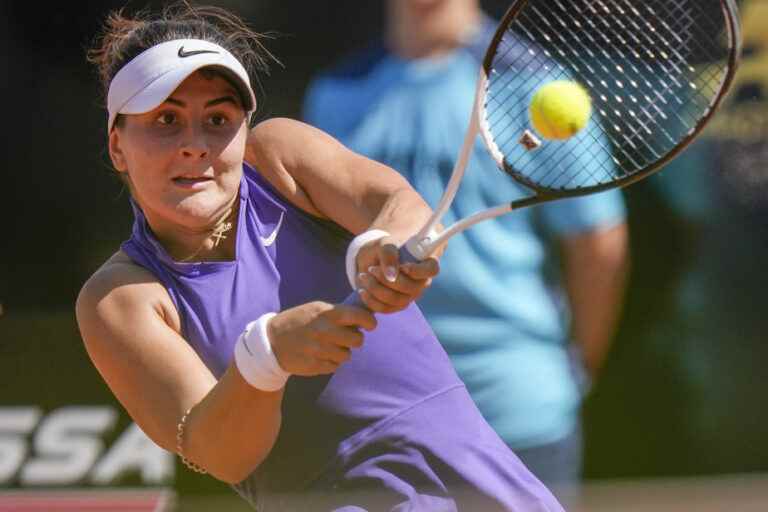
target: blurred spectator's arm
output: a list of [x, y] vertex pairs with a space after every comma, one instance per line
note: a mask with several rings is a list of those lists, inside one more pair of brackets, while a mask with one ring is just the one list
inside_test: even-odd
[[588, 372], [593, 379], [597, 377], [608, 351], [614, 333], [621, 309], [629, 265], [628, 232], [625, 222], [610, 227], [583, 232], [564, 238], [562, 242], [564, 273], [564, 282], [570, 303], [572, 317], [571, 321], [572, 337], [580, 346]]

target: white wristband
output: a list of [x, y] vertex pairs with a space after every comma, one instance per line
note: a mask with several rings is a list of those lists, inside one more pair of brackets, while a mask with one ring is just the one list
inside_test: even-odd
[[272, 349], [268, 336], [267, 326], [269, 322], [277, 313], [266, 313], [256, 320], [248, 324], [236, 342], [234, 352], [234, 357], [237, 368], [243, 377], [251, 386], [264, 391], [276, 391], [284, 387], [290, 374], [286, 372], [280, 367]]
[[388, 232], [378, 229], [374, 229], [362, 233], [353, 239], [348, 247], [345, 258], [347, 275], [350, 285], [353, 290], [357, 289], [356, 277], [358, 273], [357, 270], [356, 258], [362, 246], [372, 241], [380, 239], [389, 236]]

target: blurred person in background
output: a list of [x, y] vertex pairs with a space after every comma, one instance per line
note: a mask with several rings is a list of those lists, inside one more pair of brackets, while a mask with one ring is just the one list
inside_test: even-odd
[[[602, 367], [620, 312], [628, 264], [628, 239], [623, 198], [619, 190], [560, 201], [521, 210], [478, 225], [454, 238], [440, 261], [444, 272], [418, 302], [486, 419], [529, 468], [567, 504], [577, 500], [582, 462], [581, 401]], [[386, 4], [387, 19], [384, 37], [315, 78], [308, 88], [304, 108], [304, 119], [338, 138], [349, 147], [399, 171], [435, 207], [451, 173], [468, 124], [480, 64], [496, 25], [482, 10], [477, 0], [389, 0]], [[495, 175], [500, 172], [478, 138], [473, 157], [445, 223], [526, 194], [511, 179], [504, 182]]]

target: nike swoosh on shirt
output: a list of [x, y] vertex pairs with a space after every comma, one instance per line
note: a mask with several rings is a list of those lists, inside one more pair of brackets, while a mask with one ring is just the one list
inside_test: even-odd
[[178, 51], [178, 55], [180, 58], [184, 58], [199, 54], [210, 53], [220, 53], [212, 50], [198, 50], [184, 51], [184, 46], [181, 46]]
[[267, 247], [271, 246], [275, 241], [278, 233], [281, 227], [284, 217], [285, 212], [281, 212], [280, 218], [276, 226], [271, 234], [267, 237], [259, 236], [263, 245]]

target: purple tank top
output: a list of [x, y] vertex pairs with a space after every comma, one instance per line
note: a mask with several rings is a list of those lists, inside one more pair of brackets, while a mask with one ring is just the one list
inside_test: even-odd
[[[365, 344], [331, 376], [289, 378], [283, 403], [283, 423], [278, 439], [266, 461], [237, 490], [253, 503], [281, 509], [275, 496], [310, 489], [337, 489], [355, 479], [349, 475], [359, 472], [366, 487], [384, 486], [407, 500], [413, 493], [384, 477], [377, 482], [369, 476], [381, 469], [375, 458], [392, 451], [392, 428], [396, 438], [409, 430], [408, 438], [429, 437], [435, 422], [445, 422], [458, 431], [471, 428], [472, 438], [491, 442], [502, 459], [508, 458], [519, 467], [501, 479], [504, 487], [517, 485], [508, 478], [530, 475], [481, 418], [449, 360], [416, 305], [398, 313], [378, 316], [378, 329], [365, 335]], [[234, 343], [247, 324], [266, 312], [279, 311], [316, 300], [339, 303], [351, 292], [344, 269], [344, 257], [351, 234], [337, 225], [304, 212], [287, 201], [255, 170], [244, 164], [234, 261], [178, 263], [171, 258], [153, 235], [140, 209], [134, 204], [135, 220], [131, 238], [121, 247], [137, 264], [151, 271], [165, 287], [178, 310], [185, 338], [215, 376], [220, 377], [232, 360]], [[391, 480], [399, 482], [418, 478], [438, 490], [445, 482], [430, 482], [432, 470], [421, 455], [406, 455], [400, 463], [414, 466]], [[445, 452], [440, 456], [449, 460], [457, 446], [439, 446], [429, 450]], [[524, 510], [560, 510], [553, 508], [529, 508]]]

